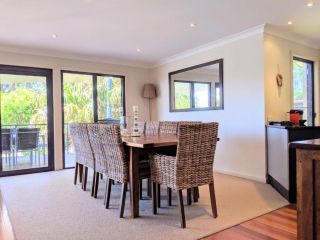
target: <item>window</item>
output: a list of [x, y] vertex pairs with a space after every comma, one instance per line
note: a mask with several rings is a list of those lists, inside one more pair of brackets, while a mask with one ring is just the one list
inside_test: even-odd
[[181, 80], [176, 80], [174, 81], [175, 105], [175, 109], [182, 110], [180, 109], [202, 108], [207, 108], [211, 107], [211, 83], [209, 82], [184, 81]]
[[212, 110], [219, 110], [224, 108], [223, 95], [223, 59], [220, 59], [208, 62], [175, 71], [169, 73], [169, 106], [170, 112], [185, 112], [189, 111]]
[[211, 107], [210, 102], [211, 83], [194, 83], [194, 89], [193, 87], [194, 93], [193, 92], [194, 98], [194, 107], [197, 108], [206, 108]]
[[307, 120], [307, 124], [310, 126], [314, 124], [314, 119], [315, 115], [314, 110], [314, 89], [313, 85], [314, 81], [314, 63], [311, 61], [296, 57], [293, 57], [293, 82], [292, 86], [293, 94], [293, 108], [296, 109], [303, 110], [303, 119]]
[[174, 85], [175, 89], [175, 105], [176, 109], [186, 109], [191, 108], [191, 83], [187, 82], [179, 82], [175, 81]]
[[85, 73], [69, 71], [62, 71], [62, 82], [63, 104], [63, 124], [64, 128], [63, 132], [64, 154], [64, 168], [74, 167], [75, 163], [75, 155], [69, 131], [69, 124], [72, 122], [81, 122], [85, 123], [100, 122], [109, 122], [114, 123], [119, 121], [122, 114], [125, 114], [124, 81], [124, 76], [119, 76], [90, 73]]

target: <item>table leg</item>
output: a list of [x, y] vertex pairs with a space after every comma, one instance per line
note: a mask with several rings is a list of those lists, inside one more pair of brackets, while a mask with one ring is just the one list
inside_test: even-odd
[[139, 149], [132, 147], [131, 146], [129, 150], [130, 152], [129, 171], [130, 179], [130, 196], [131, 214], [132, 218], [139, 217]]

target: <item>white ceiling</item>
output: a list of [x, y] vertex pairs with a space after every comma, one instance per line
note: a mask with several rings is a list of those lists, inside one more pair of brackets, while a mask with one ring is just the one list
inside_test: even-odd
[[[162, 60], [185, 51], [242, 31], [255, 26], [268, 23], [277, 27], [304, 37], [310, 42], [320, 48], [320, 0], [311, 9], [306, 6], [307, 0], [0, 0], [0, 43], [1, 49], [26, 49], [58, 54], [67, 54], [87, 56], [92, 56], [103, 59], [114, 59], [152, 65]], [[191, 22], [198, 24], [193, 28], [188, 27]], [[54, 32], [59, 36], [55, 40], [51, 37]], [[293, 21], [293, 25], [287, 26], [289, 20]], [[137, 52], [136, 48], [141, 48], [142, 52]]]

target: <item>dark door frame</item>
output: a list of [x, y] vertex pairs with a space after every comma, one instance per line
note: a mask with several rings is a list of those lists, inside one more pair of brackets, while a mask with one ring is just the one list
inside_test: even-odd
[[[54, 171], [54, 123], [53, 100], [53, 76], [52, 78], [53, 73], [52, 69], [40, 68], [6, 65], [0, 65], [0, 74], [26, 75], [35, 76], [41, 76], [46, 78], [47, 96], [47, 114], [48, 148], [48, 166], [44, 167], [25, 169], [8, 171], [2, 172], [2, 156], [1, 151], [2, 153], [1, 147], [2, 145], [0, 136], [0, 176], [9, 176], [16, 175], [33, 173], [49, 171]], [[1, 113], [0, 115], [0, 124], [1, 122]], [[0, 134], [2, 128], [0, 126]], [[1, 103], [0, 106], [1, 109]]]
[[[308, 76], [312, 78], [307, 80], [308, 81], [310, 81], [311, 86], [311, 93], [312, 95], [311, 97], [312, 101], [311, 99], [312, 108], [311, 106], [312, 116], [312, 121], [311, 123], [313, 127], [315, 125], [315, 121], [316, 115], [314, 105], [315, 107], [315, 102], [314, 95], [315, 97], [314, 88], [314, 75], [315, 77], [314, 70], [314, 61], [299, 57], [295, 56], [293, 56], [293, 60], [305, 63], [310, 64], [311, 68], [311, 76]], [[310, 94], [309, 92], [306, 94]]]
[[107, 76], [119, 78], [121, 79], [122, 94], [122, 98], [123, 114], [125, 115], [126, 111], [125, 96], [125, 76], [121, 75], [109, 74], [103, 73], [99, 73], [85, 72], [79, 71], [65, 70], [61, 70], [61, 95], [62, 123], [62, 137], [63, 157], [63, 169], [68, 169], [73, 168], [75, 167], [65, 167], [65, 149], [64, 128], [64, 123], [65, 125], [64, 116], [64, 102], [63, 81], [63, 74], [66, 73], [90, 75], [92, 76], [93, 96], [93, 118], [94, 122], [98, 122], [99, 118], [98, 113], [98, 106], [97, 99], [98, 95], [97, 86], [97, 78], [100, 76]]

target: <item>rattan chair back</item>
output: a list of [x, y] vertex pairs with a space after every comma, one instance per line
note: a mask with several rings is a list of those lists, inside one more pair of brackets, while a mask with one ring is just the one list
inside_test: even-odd
[[159, 134], [177, 134], [178, 128], [178, 122], [172, 121], [160, 121], [159, 124]]
[[95, 161], [91, 146], [89, 140], [87, 125], [88, 124], [80, 123], [70, 123], [69, 126], [71, 136], [73, 145], [75, 150], [76, 158], [76, 162], [91, 168], [95, 169]]

